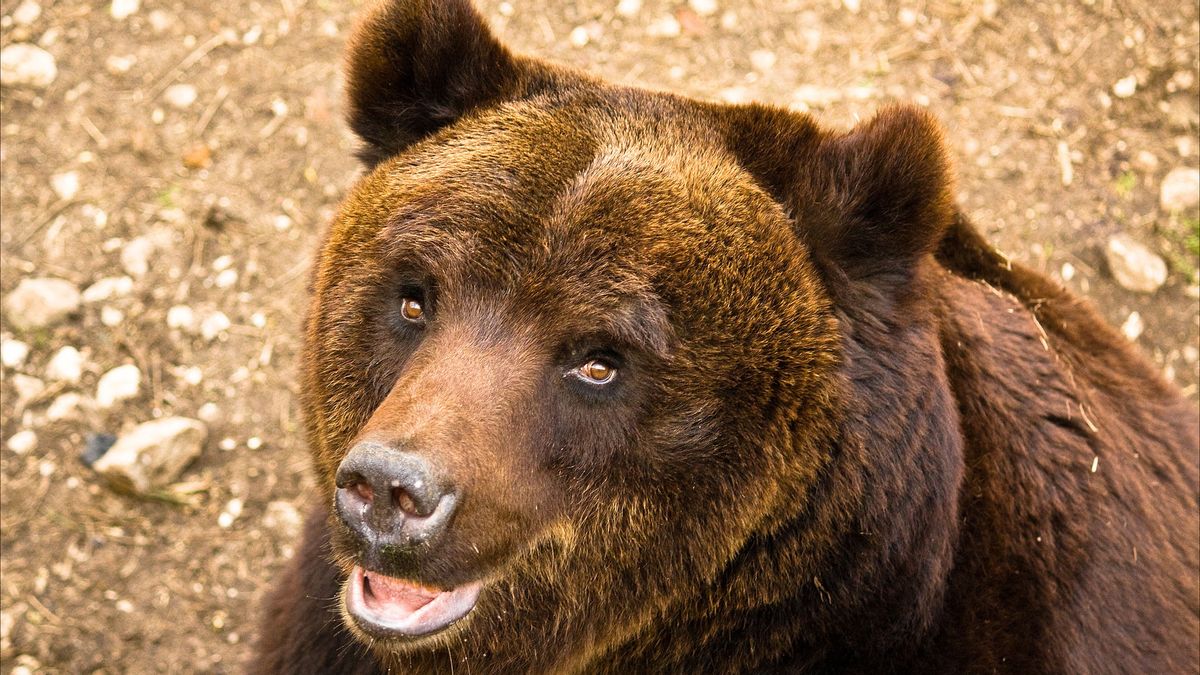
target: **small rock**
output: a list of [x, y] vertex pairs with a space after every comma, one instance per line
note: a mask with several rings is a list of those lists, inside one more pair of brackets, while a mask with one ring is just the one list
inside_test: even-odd
[[1106, 258], [1111, 272], [1118, 283], [1128, 290], [1145, 293], [1153, 293], [1165, 283], [1167, 275], [1167, 268], [1163, 259], [1138, 242], [1124, 234], [1117, 234], [1110, 239], [1105, 250]]
[[18, 329], [33, 330], [48, 327], [76, 311], [80, 305], [80, 292], [75, 286], [66, 280], [55, 278], [25, 278], [7, 297], [4, 304], [9, 322]]
[[197, 417], [210, 423], [215, 422], [220, 418], [220, 408], [214, 402], [206, 402], [199, 407], [197, 411]]
[[622, 17], [629, 18], [636, 16], [642, 8], [643, 4], [643, 0], [619, 0], [618, 4], [616, 8], [616, 13]]
[[201, 169], [208, 168], [211, 164], [212, 152], [210, 147], [205, 142], [197, 142], [188, 148], [182, 156], [182, 162], [186, 168], [195, 169]]
[[843, 5], [847, 10], [853, 14], [857, 14], [861, 9], [861, 0], [843, 0]]
[[1119, 98], [1128, 98], [1132, 96], [1136, 93], [1138, 83], [1136, 75], [1130, 75], [1117, 81], [1112, 88], [1113, 94]]
[[1076, 271], [1074, 265], [1069, 262], [1064, 262], [1061, 268], [1061, 276], [1064, 281], [1069, 281], [1074, 278]]
[[243, 501], [239, 498], [233, 498], [227, 504], [225, 508], [218, 518], [218, 524], [222, 529], [230, 527], [241, 513], [243, 509]]
[[170, 105], [178, 109], [185, 109], [192, 105], [198, 97], [198, 93], [197, 89], [194, 85], [186, 84], [175, 84], [167, 88], [163, 93], [164, 100]]
[[82, 375], [84, 360], [79, 350], [72, 346], [65, 346], [57, 351], [47, 364], [46, 375], [49, 380], [71, 383], [78, 383]]
[[233, 269], [225, 269], [218, 274], [214, 280], [214, 284], [217, 288], [226, 289], [236, 284], [238, 277], [238, 272]]
[[1144, 321], [1138, 311], [1132, 311], [1120, 328], [1122, 332], [1128, 340], [1135, 341], [1141, 335], [1144, 330]]
[[140, 393], [141, 375], [140, 370], [136, 365], [126, 364], [112, 369], [102, 375], [97, 385], [96, 402], [102, 408], [110, 408], [118, 402], [134, 398]]
[[263, 33], [263, 29], [261, 25], [255, 24], [248, 29], [241, 37], [241, 40], [243, 44], [248, 46], [256, 44], [261, 38]]
[[283, 539], [293, 539], [298, 536], [303, 525], [303, 517], [293, 505], [286, 501], [279, 500], [268, 503], [263, 518], [263, 526], [279, 534]]
[[115, 327], [121, 324], [124, 318], [124, 313], [119, 309], [109, 306], [105, 306], [101, 308], [100, 317], [101, 323], [107, 327]]
[[572, 45], [576, 47], [582, 47], [587, 45], [590, 40], [587, 28], [583, 26], [576, 26], [571, 32], [569, 36], [569, 40]]
[[689, 0], [688, 4], [694, 12], [701, 16], [710, 16], [716, 13], [719, 8], [716, 0]]
[[677, 37], [681, 34], [682, 30], [680, 22], [673, 15], [665, 15], [647, 26], [646, 31], [649, 36], [666, 38]]
[[273, 225], [277, 231], [285, 231], [291, 228], [293, 224], [292, 220], [288, 215], [278, 214], [272, 218]]
[[139, 10], [140, 4], [140, 0], [112, 0], [110, 8], [110, 13], [113, 18], [117, 20], [123, 20], [134, 14]]
[[775, 64], [777, 59], [776, 54], [769, 50], [760, 50], [751, 51], [750, 58], [752, 66], [757, 70], [761, 72], [767, 72], [771, 70]]
[[83, 403], [83, 399], [81, 395], [75, 392], [67, 392], [55, 398], [46, 411], [46, 416], [49, 421], [58, 421], [68, 419], [75, 417]]
[[200, 327], [200, 334], [206, 340], [211, 341], [215, 339], [232, 326], [232, 324], [228, 317], [222, 312], [218, 311], [214, 311], [206, 316], [201, 322]]
[[47, 88], [56, 78], [58, 73], [55, 59], [50, 53], [39, 47], [28, 43], [13, 43], [0, 50], [0, 77], [7, 86], [28, 86], [36, 88]]
[[41, 14], [41, 7], [35, 0], [24, 0], [12, 13], [12, 19], [17, 25], [26, 26], [32, 24]]
[[106, 277], [98, 280], [84, 290], [81, 297], [84, 303], [92, 303], [107, 300], [114, 297], [126, 295], [133, 290], [134, 282], [132, 278], [128, 276]]
[[234, 450], [237, 446], [237, 442], [234, 438], [230, 437], [226, 437], [221, 440], [218, 444], [219, 449], [228, 452]]
[[38, 439], [36, 433], [31, 430], [21, 430], [11, 436], [6, 443], [6, 447], [15, 454], [24, 455], [36, 447]]
[[191, 331], [195, 329], [196, 325], [196, 320], [194, 312], [189, 306], [183, 305], [175, 305], [168, 310], [166, 319], [168, 327], [187, 331]]
[[106, 58], [105, 65], [106, 68], [111, 74], [118, 75], [126, 73], [136, 64], [136, 57], [131, 55], [127, 56], [112, 55]]
[[144, 494], [173, 482], [187, 465], [199, 455], [208, 432], [206, 425], [198, 420], [181, 417], [168, 417], [140, 424], [129, 433], [121, 436], [111, 448], [92, 464], [92, 468], [105, 477], [117, 488]]
[[60, 199], [68, 201], [72, 199], [78, 194], [80, 183], [78, 172], [72, 171], [56, 174], [51, 177], [51, 186]]
[[17, 373], [6, 379], [12, 384], [13, 388], [17, 395], [14, 404], [15, 409], [19, 411], [23, 410], [27, 404], [39, 398], [45, 390], [45, 384], [41, 379], [23, 374]]
[[27, 357], [30, 350], [29, 346], [24, 342], [13, 339], [5, 338], [0, 341], [0, 362], [7, 368], [14, 369], [22, 365]]
[[110, 450], [117, 440], [116, 435], [105, 433], [89, 433], [85, 438], [85, 445], [79, 456], [82, 463], [86, 466], [91, 467]]
[[1179, 167], [1170, 171], [1163, 179], [1160, 192], [1160, 203], [1163, 209], [1168, 212], [1178, 212], [1194, 208], [1200, 204], [1200, 169]]
[[154, 244], [148, 238], [138, 237], [123, 246], [120, 256], [121, 264], [125, 271], [133, 277], [141, 277], [149, 271], [149, 259], [154, 250]]

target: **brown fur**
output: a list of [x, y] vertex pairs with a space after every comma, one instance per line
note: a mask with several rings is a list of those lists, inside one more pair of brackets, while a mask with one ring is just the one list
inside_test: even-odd
[[[464, 0], [412, 0], [379, 4], [362, 22], [348, 47], [349, 121], [363, 139], [369, 172], [348, 196], [321, 249], [307, 326], [303, 399], [321, 495], [300, 553], [270, 599], [252, 672], [944, 672], [1194, 672], [1200, 667], [1197, 497], [1200, 424], [1195, 409], [1081, 299], [993, 252], [954, 206], [952, 176], [938, 125], [922, 110], [893, 107], [849, 132], [826, 131], [807, 116], [763, 106], [722, 106], [611, 85], [506, 51]], [[484, 578], [486, 588], [471, 616], [439, 636], [414, 643], [370, 640], [339, 619], [341, 585], [361, 546], [330, 513], [334, 472], [353, 441], [368, 436], [407, 444], [454, 478], [466, 496], [446, 535], [430, 551], [388, 559], [386, 572], [440, 588]], [[619, 379], [602, 392], [577, 388], [562, 373], [598, 349], [618, 360]], [[399, 298], [414, 288], [427, 295], [431, 323], [416, 333], [397, 316]]]

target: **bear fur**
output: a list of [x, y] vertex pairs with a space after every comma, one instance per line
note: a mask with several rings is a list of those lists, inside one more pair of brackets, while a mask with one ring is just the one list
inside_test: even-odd
[[[568, 69], [513, 54], [496, 40], [467, 0], [398, 0], [374, 5], [350, 39], [347, 62], [348, 116], [368, 170], [346, 199], [325, 238], [313, 278], [303, 366], [303, 401], [319, 490], [298, 552], [267, 601], [252, 673], [878, 673], [1183, 673], [1200, 669], [1200, 525], [1197, 518], [1200, 423], [1196, 409], [1082, 299], [994, 252], [955, 205], [952, 170], [937, 122], [919, 108], [891, 106], [848, 132], [824, 129], [809, 116], [768, 106], [715, 104], [605, 83]], [[441, 589], [482, 578], [485, 587], [472, 614], [439, 635], [413, 640], [370, 638], [346, 615], [341, 592], [359, 549], [332, 511], [335, 471], [350, 446], [367, 431], [405, 438], [456, 479], [466, 496], [445, 536], [404, 570], [413, 581]], [[618, 378], [605, 389], [580, 389], [562, 373], [597, 350], [617, 365]], [[420, 291], [433, 316], [419, 333], [398, 320], [399, 298]]]

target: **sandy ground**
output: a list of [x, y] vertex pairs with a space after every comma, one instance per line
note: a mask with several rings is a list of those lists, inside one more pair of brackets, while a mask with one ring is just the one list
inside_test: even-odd
[[[339, 111], [339, 51], [358, 4], [339, 0], [264, 0], [246, 3], [146, 0], [125, 18], [115, 18], [107, 1], [2, 0], [0, 46], [35, 42], [56, 59], [57, 75], [46, 88], [6, 85], [0, 98], [3, 131], [0, 289], [9, 294], [23, 277], [54, 276], [85, 288], [103, 277], [131, 276], [129, 291], [86, 303], [75, 316], [44, 329], [18, 331], [6, 318], [3, 336], [31, 347], [25, 360], [3, 370], [2, 438], [34, 430], [37, 446], [0, 449], [2, 555], [0, 649], [4, 672], [223, 672], [235, 670], [253, 635], [258, 600], [289, 554], [309, 478], [295, 395], [299, 324], [309, 259], [320, 232], [358, 171]], [[621, 81], [723, 100], [758, 99], [811, 110], [828, 123], [846, 125], [891, 100], [917, 100], [944, 120], [960, 173], [960, 201], [1003, 250], [1091, 297], [1114, 324], [1140, 330], [1138, 344], [1194, 398], [1197, 384], [1197, 212], [1167, 213], [1159, 204], [1160, 183], [1171, 169], [1197, 167], [1197, 11], [1195, 3], [1124, 0], [1018, 1], [917, 0], [760, 0], [624, 1], [483, 0], [481, 6], [511, 45]], [[135, 499], [112, 493], [77, 459], [89, 433], [119, 433], [135, 423], [170, 414], [205, 418], [211, 430], [202, 455], [183, 473], [173, 501]], [[1102, 252], [1110, 236], [1125, 232], [1168, 262], [1167, 284], [1152, 294], [1132, 293], [1115, 284]], [[94, 405], [99, 376], [122, 363], [141, 369], [140, 393], [107, 409]], [[55, 381], [47, 363], [62, 346], [75, 346], [85, 360], [80, 382]], [[167, 313], [178, 305], [209, 321], [210, 335], [168, 325]]]

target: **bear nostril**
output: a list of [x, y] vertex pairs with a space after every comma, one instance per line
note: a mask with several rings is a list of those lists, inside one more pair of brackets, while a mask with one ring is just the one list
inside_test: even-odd
[[419, 508], [413, 498], [404, 488], [397, 486], [393, 486], [391, 490], [392, 501], [397, 507], [407, 514], [412, 515], [422, 515]]
[[374, 492], [370, 485], [364, 482], [357, 482], [353, 484], [352, 488], [366, 503], [373, 503]]

